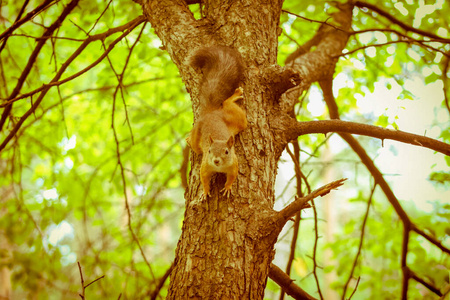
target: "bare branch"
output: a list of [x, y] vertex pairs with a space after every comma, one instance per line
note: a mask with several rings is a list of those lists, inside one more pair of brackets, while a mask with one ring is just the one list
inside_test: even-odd
[[[423, 236], [442, 250], [447, 253], [450, 253], [450, 249], [446, 248], [438, 241], [421, 230], [414, 224], [412, 222], [407, 214], [404, 210], [393, 192], [381, 173], [367, 154], [365, 150], [353, 136], [347, 133], [342, 133], [341, 131], [340, 135], [350, 146], [360, 158], [374, 178], [376, 183], [379, 185], [385, 194], [388, 200], [394, 208], [396, 212], [403, 224], [403, 234], [401, 260], [402, 274], [403, 272], [402, 283], [402, 299], [407, 299], [408, 285], [412, 275], [407, 265], [408, 244], [411, 230], [412, 230]], [[339, 119], [339, 116], [337, 104], [332, 93], [332, 78], [319, 82], [324, 92], [324, 99], [327, 104], [331, 118], [335, 119]]]
[[410, 235], [411, 223], [408, 219], [408, 221], [402, 220], [403, 222], [403, 234], [402, 241], [401, 262], [401, 267], [403, 275], [402, 280], [402, 284], [401, 299], [403, 300], [407, 300], [407, 296], [409, 284], [409, 281], [410, 277], [408, 272], [407, 261], [408, 247]]
[[84, 280], [82, 272], [81, 266], [79, 262], [77, 262], [80, 274], [80, 277], [82, 289], [82, 294], [80, 294], [81, 299], [85, 299], [85, 295]]
[[437, 287], [421, 278], [411, 270], [408, 267], [408, 272], [410, 277], [420, 283], [428, 289], [434, 293], [439, 296], [441, 296], [443, 295], [439, 289]]
[[101, 279], [102, 279], [106, 276], [104, 275], [101, 276], [94, 280], [84, 286], [84, 288], [88, 288], [87, 287]]
[[360, 277], [358, 277], [355, 288], [352, 293], [348, 299], [349, 300], [352, 298], [356, 291], [360, 281]]
[[[358, 262], [359, 257], [361, 252], [364, 238], [366, 225], [374, 192], [377, 185], [375, 183], [371, 191], [367, 205], [367, 207], [363, 220], [361, 227], [360, 241], [359, 244], [357, 253], [353, 262], [352, 268], [350, 272], [349, 276], [344, 286], [342, 297], [341, 299], [343, 300], [345, 299], [346, 291], [351, 280], [353, 276], [354, 271]], [[356, 291], [356, 287], [352, 294]], [[359, 283], [359, 279], [358, 277], [358, 281]]]
[[383, 140], [385, 139], [389, 139], [418, 146], [425, 147], [442, 153], [448, 156], [450, 155], [450, 145], [434, 139], [398, 130], [393, 130], [372, 125], [358, 123], [334, 119], [332, 120], [327, 120], [303, 122], [298, 122], [294, 120], [291, 123], [290, 139], [293, 139], [301, 135], [315, 133], [321, 133], [326, 134], [330, 132], [347, 133], [369, 136]]
[[280, 211], [278, 212], [276, 221], [278, 228], [282, 228], [287, 221], [299, 211], [310, 201], [320, 196], [323, 196], [329, 193], [332, 189], [336, 189], [342, 185], [346, 179], [347, 178], [343, 179], [337, 180], [323, 186], [304, 197], [298, 198], [293, 202]]
[[[106, 57], [106, 56], [112, 49], [111, 44], [103, 55], [102, 55], [94, 62], [78, 72], [62, 80], [58, 81], [52, 81], [47, 84], [45, 84], [38, 88], [25, 94], [20, 95], [1, 104], [0, 107], [4, 107], [14, 102], [31, 96], [35, 94], [44, 90], [49, 87], [58, 86], [74, 79], [82, 75], [94, 67]], [[128, 29], [132, 30], [134, 28], [146, 20], [143, 16], [140, 16], [135, 19], [123, 25], [107, 30], [106, 32], [90, 36], [90, 37], [83, 41], [83, 44], [74, 52], [79, 55], [89, 43], [99, 40], [103, 40], [107, 37], [118, 32], [124, 31]], [[73, 54], [66, 62], [73, 60], [77, 55], [73, 58]], [[115, 40], [112, 45], [115, 45], [118, 40]]]
[[[140, 38], [144, 28], [142, 28], [137, 39], [131, 48], [128, 55], [124, 66], [122, 71], [120, 75], [117, 74], [114, 69], [111, 62], [108, 56], [108, 60], [113, 70], [116, 75], [118, 80], [118, 84], [114, 92], [113, 97], [111, 123], [112, 128], [116, 146], [116, 150], [117, 162], [120, 168], [120, 172], [122, 183], [123, 193], [125, 200], [125, 207], [128, 219], [128, 222], [127, 222], [129, 230], [133, 239], [136, 243], [147, 266], [154, 281], [155, 277], [151, 266], [144, 252], [140, 242], [136, 234], [135, 233], [131, 223], [132, 219], [131, 210], [127, 190], [127, 185], [125, 175], [125, 169], [122, 163], [120, 149], [120, 144], [118, 136], [115, 125], [115, 119], [116, 105], [117, 93], [120, 89], [122, 92], [122, 83], [125, 72], [128, 65], [129, 59], [136, 43], [138, 42]], [[124, 105], [126, 113], [126, 118], [128, 122], [128, 117], [124, 95], [122, 93], [122, 100], [124, 101]], [[129, 126], [130, 130], [131, 132], [131, 126]], [[133, 140], [134, 145], [134, 137]]]
[[417, 226], [413, 224], [412, 230], [418, 234], [422, 236], [437, 247], [444, 252], [448, 254], [450, 254], [450, 248], [449, 248], [445, 246], [439, 241], [435, 238], [426, 233], [422, 230], [417, 227]]
[[[43, 86], [42, 91], [37, 100], [33, 104], [31, 108], [21, 117], [9, 134], [0, 145], [0, 152], [5, 148], [9, 141], [13, 138], [27, 118], [35, 111], [42, 101], [44, 97], [48, 91], [53, 85], [57, 85], [58, 81], [64, 72], [67, 68], [75, 59], [87, 46], [91, 41], [89, 37], [66, 61], [61, 67], [55, 76], [49, 84]], [[109, 45], [105, 52], [92, 64], [88, 67], [74, 75], [70, 76], [60, 82], [65, 82], [79, 76], [80, 72], [85, 72], [97, 64], [104, 59], [109, 52], [113, 49], [116, 44], [120, 41], [133, 30], [133, 29], [144, 21], [144, 17], [139, 17], [127, 24], [128, 26], [124, 33], [123, 33]]]
[[[302, 178], [307, 185], [309, 194], [311, 192], [310, 188], [305, 176], [301, 170], [300, 163], [300, 148], [298, 140], [292, 142], [294, 149], [295, 153], [293, 153], [287, 145], [286, 150], [289, 155], [294, 163], [295, 175], [297, 183], [296, 188], [296, 193], [297, 197], [303, 197], [302, 186]], [[298, 211], [295, 215], [295, 220], [294, 220], [292, 240], [291, 240], [289, 257], [286, 268], [286, 273], [289, 277], [291, 270], [292, 264], [294, 260], [299, 232], [301, 216], [301, 211]], [[280, 295], [280, 300], [284, 299], [284, 289]]]
[[318, 221], [317, 210], [316, 208], [313, 200], [311, 200], [312, 204], [311, 205], [313, 209], [314, 217], [314, 233], [315, 237], [314, 242], [312, 259], [313, 261], [313, 275], [316, 283], [317, 289], [317, 293], [318, 291], [321, 300], [325, 299], [324, 298], [320, 287], [319, 277], [318, 279], [317, 270], [318, 266], [317, 265], [317, 249], [319, 237]]
[[425, 44], [426, 43], [439, 41], [437, 40], [420, 40], [409, 38], [404, 39], [391, 41], [385, 43], [373, 44], [365, 45], [361, 47], [352, 50], [335, 56], [335, 57], [346, 56], [354, 53], [358, 51], [366, 49], [372, 47], [380, 47], [393, 44], [405, 43], [410, 44], [416, 43], [423, 47], [428, 48], [429, 48], [434, 51], [440, 52], [442, 54], [446, 56], [449, 56], [449, 54], [439, 49], [430, 46]]
[[405, 30], [408, 31], [412, 32], [434, 39], [436, 39], [442, 42], [449, 43], [450, 43], [450, 39], [443, 38], [439, 36], [421, 29], [417, 28], [415, 28], [399, 20], [392, 15], [380, 8], [380, 5], [375, 5], [360, 1], [355, 1], [354, 5], [361, 8], [363, 7], [371, 10], [383, 16], [393, 23], [399, 26]]
[[21, 19], [17, 21], [10, 27], [1, 34], [0, 35], [0, 40], [2, 40], [10, 34], [16, 29], [33, 18], [51, 5], [54, 0], [47, 0], [41, 4], [34, 9]]
[[[36, 46], [32, 52], [24, 69], [22, 72], [14, 89], [8, 100], [16, 97], [19, 93], [24, 83], [30, 72], [32, 67], [36, 60], [38, 55], [45, 44], [47, 39], [40, 39]], [[45, 30], [43, 34], [44, 37], [49, 37], [53, 34], [56, 29], [60, 27], [62, 23], [65, 19], [76, 6], [80, 0], [72, 0], [65, 8], [61, 14], [54, 23]], [[7, 105], [2, 113], [0, 120], [0, 131], [2, 131], [4, 125], [11, 111], [12, 107], [12, 103]]]
[[81, 283], [82, 288], [82, 292], [79, 295], [83, 300], [86, 299], [85, 296], [85, 289], [92, 284], [105, 277], [105, 275], [103, 275], [94, 280], [89, 283], [85, 285], [84, 283], [85, 283], [82, 272], [82, 270], [80, 262], [77, 262], [79, 270]]
[[[18, 14], [14, 23], [15, 24], [19, 21], [22, 16], [23, 13], [26, 8], [26, 7], [29, 3], [29, 0], [25, 0]], [[0, 54], [4, 48], [5, 47], [9, 36], [11, 36], [11, 34], [7, 34], [3, 40], [2, 44], [0, 46]]]
[[318, 24], [329, 26], [335, 29], [340, 30], [346, 32], [348, 32], [347, 31], [334, 25], [334, 24], [327, 23], [328, 19], [324, 21], [321, 21], [308, 18], [302, 16], [286, 10], [282, 10], [282, 12], [293, 15], [294, 16], [301, 19], [308, 21], [312, 23], [320, 23]]
[[347, 52], [336, 55], [333, 57], [337, 57], [346, 56], [352, 54], [358, 51], [366, 49], [372, 47], [380, 47], [393, 44], [405, 43], [408, 44], [417, 44], [421, 47], [426, 48], [429, 50], [435, 51], [440, 53], [449, 58], [450, 54], [437, 48], [431, 46], [426, 44], [426, 43], [437, 42], [441, 42], [438, 40], [421, 40], [415, 39], [405, 36], [403, 39], [386, 42], [387, 43], [371, 44], [365, 45], [361, 47], [351, 50]]
[[306, 300], [317, 300], [307, 293], [293, 282], [293, 280], [277, 266], [271, 263], [269, 270], [269, 277], [275, 282], [282, 288], [284, 292], [291, 296], [295, 299]]
[[169, 276], [173, 269], [174, 265], [174, 263], [172, 263], [170, 267], [167, 270], [164, 275], [160, 278], [157, 286], [156, 289], [151, 292], [151, 296], [150, 299], [152, 300], [156, 300], [157, 296], [158, 296], [160, 291], [164, 285], [165, 282]]

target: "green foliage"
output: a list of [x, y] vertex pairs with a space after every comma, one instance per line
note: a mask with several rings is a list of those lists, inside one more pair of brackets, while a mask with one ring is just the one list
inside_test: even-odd
[[[75, 79], [50, 89], [38, 108], [0, 155], [0, 232], [12, 246], [8, 265], [12, 271], [14, 295], [17, 299], [80, 299], [81, 285], [77, 261], [81, 264], [85, 283], [103, 277], [85, 290], [90, 299], [133, 299], [147, 298], [172, 262], [183, 218], [184, 199], [179, 170], [183, 160], [184, 139], [192, 126], [191, 104], [177, 70], [149, 24], [141, 24], [117, 44], [104, 60]], [[449, 45], [431, 45], [440, 51], [433, 51], [416, 43], [402, 41], [391, 31], [369, 31], [351, 35], [346, 50], [353, 52], [339, 59], [335, 77], [335, 96], [343, 119], [402, 129], [398, 122], [406, 102], [419, 99], [407, 86], [409, 80], [416, 78], [427, 85], [441, 82], [441, 70]], [[313, 188], [325, 180], [330, 165], [335, 166], [336, 177], [350, 177], [346, 189], [354, 191], [353, 198], [345, 194], [340, 201], [350, 198], [348, 211], [343, 210], [334, 242], [324, 245], [322, 238], [326, 229], [324, 208], [318, 199], [320, 233], [317, 272], [320, 280], [333, 271], [338, 278], [329, 285], [341, 294], [359, 245], [360, 230], [367, 199], [369, 176], [354, 153], [345, 148], [330, 150], [329, 145], [341, 143], [336, 134], [301, 136], [301, 168]], [[362, 250], [353, 278], [361, 278], [354, 299], [397, 299], [401, 288], [400, 254], [402, 239], [402, 226], [393, 209], [379, 190], [375, 195], [367, 223]], [[74, 10], [40, 52], [22, 89], [21, 95], [51, 82], [57, 71], [88, 37], [127, 23], [143, 13], [134, 1], [89, 1], [83, 0]], [[10, 95], [45, 29], [54, 22], [69, 1], [59, 1], [22, 26], [10, 36], [1, 54], [0, 103]], [[280, 24], [278, 64], [283, 65], [287, 56], [313, 37], [316, 31], [335, 9], [333, 1], [284, 1]], [[449, 259], [428, 242], [415, 235], [410, 241], [408, 261], [413, 270], [438, 287], [448, 284]], [[450, 2], [441, 0], [442, 8], [422, 16], [420, 1], [382, 1], [382, 7], [404, 22], [434, 33], [437, 28], [448, 35]], [[304, 216], [291, 277], [315, 297], [316, 283], [313, 275], [314, 217], [309, 209]], [[428, 212], [402, 201], [415, 223], [435, 238], [448, 244], [450, 213], [449, 202], [430, 199], [432, 209]], [[89, 44], [62, 75], [64, 79], [90, 67], [123, 32], [121, 31]], [[296, 106], [298, 121], [329, 119], [318, 85], [313, 85]], [[400, 27], [365, 10], [354, 9], [353, 31], [377, 28], [389, 28], [405, 33]], [[0, 33], [12, 25], [23, 3], [16, 1], [1, 1]], [[36, 100], [35, 96], [14, 101], [12, 122], [5, 125], [9, 130]], [[445, 191], [450, 181], [448, 170], [430, 169], [429, 180]], [[439, 119], [437, 111], [427, 130], [436, 127], [441, 140], [450, 142], [449, 124]], [[361, 136], [360, 140], [373, 159], [379, 155], [380, 142]], [[412, 282], [409, 293], [411, 299], [433, 299]], [[396, 111], [388, 110], [382, 95], [397, 94]], [[377, 110], [363, 109], [369, 98], [382, 102]], [[269, 281], [266, 292], [275, 298], [279, 288]], [[197, 19], [201, 17], [199, 5], [190, 6]], [[336, 264], [328, 265], [324, 258], [328, 251]], [[30, 1], [25, 14], [37, 6], [39, 1]], [[346, 296], [355, 288], [356, 280], [352, 279]], [[280, 249], [289, 239], [280, 238]], [[127, 202], [130, 208], [131, 221], [126, 209]], [[317, 21], [308, 21], [293, 14]]]
[[[377, 14], [365, 9], [354, 9], [352, 30], [362, 32], [350, 36], [345, 52], [352, 52], [339, 60], [334, 79], [334, 93], [342, 119], [404, 130], [403, 115], [411, 113], [410, 102], [425, 101], [429, 105], [445, 107], [443, 96], [439, 94], [428, 94], [420, 96], [412, 88], [411, 81], [418, 82], [422, 85], [442, 84], [442, 68], [446, 59], [441, 51], [448, 51], [448, 43], [429, 43], [434, 49], [424, 47], [419, 43], [402, 41], [392, 30], [407, 34], [405, 30]], [[346, 204], [344, 198], [332, 199], [340, 203], [331, 207], [337, 208], [338, 227], [332, 241], [325, 248], [333, 253], [332, 262], [318, 260], [325, 273], [318, 272], [323, 290], [326, 273], [337, 277], [330, 286], [341, 296], [357, 252], [361, 231], [361, 226], [367, 201], [369, 175], [353, 152], [344, 146], [336, 146], [341, 150], [337, 155], [334, 151], [332, 160], [323, 161], [322, 153], [329, 159], [330, 150], [321, 144], [322, 140], [310, 135], [299, 138], [301, 146], [302, 172], [306, 175], [311, 186], [318, 186], [320, 181], [326, 176], [328, 167], [333, 164], [333, 178], [348, 177], [355, 183], [347, 182], [346, 187], [352, 186], [358, 194]], [[346, 298], [356, 287], [356, 292], [352, 299], [397, 299], [401, 290], [402, 276], [400, 261], [403, 226], [392, 207], [381, 192], [376, 192], [366, 227], [363, 245], [353, 276], [347, 289]], [[448, 39], [449, 26], [444, 17], [450, 10], [449, 1], [433, 1], [426, 5], [435, 5], [438, 9], [432, 9], [421, 2], [404, 0], [406, 1], [367, 1], [390, 13], [402, 22]], [[440, 288], [448, 285], [448, 271], [450, 264], [448, 256], [420, 236], [412, 234], [409, 245], [408, 266], [428, 282]], [[448, 199], [444, 195], [434, 201], [430, 194], [428, 199], [415, 199], [411, 201], [401, 201], [414, 223], [448, 247], [449, 231]], [[282, 64], [287, 56], [313, 36], [320, 24], [282, 14], [281, 25], [283, 31], [279, 46], [279, 63]], [[313, 250], [311, 224], [306, 220], [300, 224], [301, 231], [297, 244], [296, 259], [306, 259], [309, 263], [307, 275], [293, 272], [291, 276], [298, 284], [312, 295], [318, 297], [316, 284], [312, 278], [311, 254]], [[327, 3], [308, 1], [286, 1], [283, 8], [305, 17], [324, 22], [328, 17], [329, 7]], [[299, 100], [297, 119], [303, 121], [328, 118], [326, 108], [321, 115], [308, 109], [317, 105], [322, 99], [313, 85], [308, 93]], [[434, 113], [428, 124], [437, 131], [433, 135], [448, 143], [450, 139], [448, 121], [448, 110], [444, 109]], [[429, 180], [437, 184], [436, 197], [443, 192], [448, 192], [448, 168], [441, 164], [429, 166]], [[436, 299], [435, 295], [414, 280], [410, 280], [408, 299]], [[379, 142], [369, 138], [358, 138], [371, 158], [377, 157], [383, 150]], [[412, 203], [431, 203], [432, 208], [425, 212]], [[278, 241], [280, 250], [289, 247], [289, 238]], [[334, 134], [326, 144], [339, 144], [338, 138]], [[396, 103], [388, 103], [385, 99], [397, 95]], [[397, 156], [399, 150], [389, 145], [390, 152]], [[324, 226], [319, 226], [321, 236], [327, 236]], [[423, 157], [411, 157], [411, 166]], [[389, 180], [393, 174], [381, 169]], [[421, 128], [415, 132], [421, 134], [428, 128]], [[410, 116], [410, 123], [414, 123], [416, 117]], [[319, 259], [322, 252], [319, 239]], [[450, 158], [444, 157], [445, 161], [450, 165]], [[411, 183], [410, 189], [414, 192], [415, 188]], [[306, 226], [310, 232], [302, 232]], [[319, 218], [328, 219], [319, 213]], [[366, 29], [379, 29], [370, 32]], [[355, 282], [360, 278], [357, 288]], [[413, 37], [421, 40], [417, 34]]]
[[[19, 133], [19, 141], [1, 154], [7, 177], [0, 176], [0, 186], [13, 189], [15, 196], [2, 200], [9, 214], [2, 214], [0, 220], [10, 244], [21, 246], [14, 249], [12, 263], [14, 290], [18, 298], [37, 293], [40, 299], [76, 299], [81, 291], [80, 277], [76, 262], [80, 261], [86, 283], [102, 276], [106, 276], [85, 290], [89, 298], [116, 299], [122, 293], [122, 299], [138, 299], [155, 288], [149, 283], [163, 275], [173, 259], [173, 250], [180, 232], [181, 209], [184, 203], [178, 170], [183, 158], [184, 139], [192, 124], [190, 104], [177, 70], [166, 53], [158, 48], [159, 42], [149, 26], [140, 26], [115, 46], [109, 57], [81, 76], [49, 91], [34, 117], [29, 119]], [[86, 35], [100, 34], [113, 27], [123, 25], [142, 13], [140, 9], [133, 1], [117, 3], [99, 1], [82, 1], [60, 28], [57, 39], [44, 45], [22, 91], [32, 91], [53, 78], [54, 72], [79, 46]], [[27, 35], [11, 36], [2, 55], [2, 69], [7, 71], [7, 84], [0, 89], [1, 98], [13, 90], [35, 44], [33, 37], [42, 35], [44, 28], [37, 23], [51, 24], [67, 3], [60, 2], [35, 19], [37, 24], [28, 23], [16, 32]], [[75, 74], [100, 57], [108, 45], [122, 33], [120, 32], [103, 40], [91, 43], [67, 70], [62, 78]], [[127, 226], [128, 220], [125, 208], [124, 183], [132, 215], [131, 225], [152, 267], [151, 272]], [[5, 18], [12, 22], [21, 4], [10, 1], [2, 10], [10, 12]], [[19, 116], [29, 109], [29, 100], [19, 100], [14, 104], [13, 115]], [[127, 55], [129, 59], [121, 89], [116, 92], [118, 82], [116, 74], [120, 74], [125, 66]], [[125, 182], [122, 178], [117, 153], [120, 153]], [[131, 48], [143, 28], [143, 33], [131, 53]], [[127, 7], [127, 14], [118, 13], [121, 7]], [[115, 142], [112, 119], [119, 144]], [[11, 25], [3, 22], [2, 31]]]
[[448, 172], [434, 172], [430, 174], [429, 180], [435, 182], [439, 184], [448, 186], [450, 183], [450, 173]]

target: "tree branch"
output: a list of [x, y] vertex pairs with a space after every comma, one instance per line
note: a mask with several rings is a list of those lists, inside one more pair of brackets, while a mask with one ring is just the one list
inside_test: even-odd
[[334, 181], [323, 186], [304, 197], [297, 197], [295, 201], [290, 204], [280, 211], [279, 211], [277, 215], [276, 222], [278, 229], [281, 229], [288, 220], [304, 207], [307, 203], [315, 198], [328, 194], [332, 189], [336, 189], [342, 185], [346, 179], [346, 178]]
[[151, 292], [150, 299], [152, 300], [156, 300], [158, 295], [164, 284], [167, 279], [172, 271], [174, 266], [174, 261], [169, 268], [166, 271], [163, 276], [159, 279], [157, 287]]
[[[25, 11], [26, 7], [29, 3], [29, 0], [25, 0], [17, 16], [15, 21], [14, 21], [13, 25], [17, 23], [20, 19], [21, 18], [24, 11]], [[12, 31], [10, 31], [10, 33], [6, 35], [2, 42], [0, 46], [0, 53], [1, 53], [6, 45], [8, 38], [12, 35]]]
[[[94, 62], [78, 72], [68, 77], [61, 80], [54, 81], [44, 84], [40, 87], [27, 93], [21, 95], [0, 104], [0, 108], [8, 105], [21, 99], [24, 99], [44, 90], [49, 87], [58, 86], [74, 79], [82, 75], [94, 67], [106, 57], [106, 56], [112, 48], [108, 47], [111, 48], [108, 52], [108, 50]], [[100, 40], [103, 40], [107, 37], [118, 32], [122, 32], [130, 28], [134, 28], [146, 20], [143, 16], [140, 16], [135, 19], [123, 25], [110, 29], [105, 32], [91, 36], [84, 41], [74, 53], [80, 54], [89, 43]], [[71, 56], [68, 60], [72, 60], [76, 58]]]
[[[339, 11], [332, 15], [333, 23], [341, 25], [338, 27], [333, 27], [327, 22], [323, 23], [313, 38], [304, 44], [287, 58], [286, 64], [298, 71], [298, 75], [301, 81], [298, 85], [300, 94], [314, 82], [316, 82], [335, 72], [334, 67], [339, 55], [341, 54], [347, 43], [351, 28], [353, 3], [338, 4]], [[281, 105], [290, 108], [293, 101], [290, 97], [286, 97], [281, 103]], [[314, 51], [308, 52], [315, 46], [317, 47]], [[282, 102], [288, 102], [286, 105]]]
[[[127, 59], [122, 72], [118, 78], [118, 84], [114, 92], [113, 97], [112, 109], [111, 124], [112, 129], [116, 147], [117, 164], [119, 165], [123, 191], [125, 202], [125, 207], [128, 219], [127, 224], [130, 232], [133, 239], [136, 243], [141, 253], [141, 255], [149, 270], [153, 281], [155, 278], [151, 265], [148, 260], [143, 249], [141, 244], [132, 226], [132, 217], [130, 205], [130, 202], [128, 198], [126, 177], [125, 176], [125, 168], [122, 162], [120, 148], [120, 143], [118, 135], [115, 124], [115, 118], [117, 93], [122, 84], [123, 76], [127, 67], [128, 63], [128, 59]], [[130, 50], [129, 55], [131, 55], [134, 45]], [[136, 41], [137, 42], [139, 40], [140, 34]], [[126, 106], [124, 102], [125, 111], [126, 110]], [[112, 68], [114, 72], [114, 68]]]
[[47, 0], [41, 4], [34, 9], [21, 19], [16, 21], [14, 24], [7, 29], [1, 34], [0, 35], [0, 41], [7, 37], [8, 36], [16, 29], [33, 18], [37, 15], [44, 10], [50, 6], [48, 5], [55, 1], [53, 0]]
[[[78, 4], [79, 0], [72, 0], [65, 8], [55, 22], [44, 31], [43, 36], [44, 38], [39, 40], [36, 46], [33, 50], [23, 71], [22, 72], [14, 89], [8, 100], [16, 97], [19, 93], [24, 83], [30, 72], [32, 67], [36, 60], [38, 55], [45, 44], [48, 38], [53, 34], [56, 29], [60, 27], [62, 23], [65, 19]], [[7, 105], [3, 111], [0, 120], [0, 133], [12, 109], [12, 103]]]
[[[360, 241], [359, 244], [356, 256], [355, 257], [349, 276], [345, 284], [343, 289], [342, 300], [343, 300], [347, 299], [345, 297], [348, 286], [350, 282], [353, 277], [354, 271], [357, 265], [360, 254], [362, 249], [365, 232], [366, 227], [366, 223], [368, 219], [370, 208], [372, 201], [374, 192], [377, 185], [375, 183], [371, 191], [367, 205], [367, 207], [363, 220], [361, 227]], [[355, 291], [353, 291], [352, 296], [354, 292]]]
[[421, 29], [415, 28], [399, 20], [392, 15], [382, 9], [381, 9], [379, 5], [375, 5], [360, 1], [355, 1], [354, 5], [361, 8], [363, 7], [371, 10], [383, 16], [393, 23], [399, 26], [405, 30], [408, 31], [412, 32], [434, 39], [436, 39], [442, 42], [449, 43], [450, 43], [450, 39], [443, 38], [439, 36]]
[[418, 234], [422, 236], [437, 247], [444, 252], [448, 254], [450, 254], [450, 248], [449, 248], [445, 246], [439, 241], [435, 238], [426, 233], [420, 229], [414, 224], [413, 225], [412, 230]]
[[[412, 230], [423, 236], [438, 247], [445, 252], [450, 253], [450, 250], [445, 247], [438, 241], [419, 229], [410, 219], [404, 210], [393, 192], [381, 173], [367, 154], [365, 150], [353, 136], [347, 133], [340, 133], [340, 135], [350, 146], [360, 158], [374, 178], [376, 183], [379, 185], [385, 194], [388, 200], [394, 208], [396, 212], [403, 224], [403, 234], [401, 260], [401, 264], [403, 276], [402, 281], [402, 299], [406, 299], [410, 277], [412, 278], [407, 265], [407, 260], [408, 246], [411, 230]], [[339, 119], [338, 107], [332, 92], [332, 79], [331, 77], [327, 80], [321, 81], [320, 84], [323, 90], [324, 99], [328, 106], [330, 117], [334, 119]]]
[[403, 235], [402, 240], [401, 261], [401, 268], [403, 275], [402, 280], [402, 284], [401, 299], [403, 300], [407, 300], [407, 296], [409, 284], [409, 281], [410, 277], [408, 272], [407, 261], [408, 248], [410, 235], [411, 226], [411, 222], [408, 220], [409, 221], [402, 220], [403, 222]]
[[317, 289], [317, 291], [321, 300], [325, 300], [324, 299], [321, 289], [319, 279], [317, 273], [318, 264], [317, 263], [317, 249], [319, 237], [318, 219], [317, 210], [315, 204], [313, 200], [311, 200], [312, 204], [311, 205], [313, 209], [314, 219], [314, 242], [312, 258], [313, 264], [313, 275], [316, 283]]
[[439, 296], [442, 296], [442, 294], [440, 290], [437, 287], [430, 283], [425, 281], [424, 279], [419, 277], [416, 273], [414, 273], [411, 269], [407, 268], [407, 272], [409, 275], [409, 277], [415, 280], [420, 283], [428, 289], [434, 293]]
[[287, 274], [283, 272], [280, 268], [273, 264], [271, 264], [269, 270], [269, 277], [275, 282], [282, 288], [284, 292], [291, 296], [295, 299], [304, 300], [317, 300], [307, 293], [297, 285], [294, 282]]
[[[15, 135], [18, 131], [27, 118], [38, 108], [44, 97], [53, 84], [56, 84], [61, 77], [64, 72], [67, 68], [75, 59], [87, 46], [91, 41], [89, 37], [63, 64], [57, 73], [48, 85], [43, 86], [43, 88], [39, 96], [30, 109], [22, 116], [8, 135], [0, 145], [0, 152], [4, 149], [9, 142]], [[115, 45], [131, 32], [133, 29], [144, 21], [144, 17], [139, 17], [127, 24], [128, 25], [127, 30], [111, 43], [108, 48], [89, 68], [91, 68], [97, 64], [104, 59], [109, 52], [113, 49]], [[68, 82], [69, 78], [73, 79], [78, 73], [65, 79]]]
[[298, 122], [292, 119], [290, 126], [289, 140], [291, 140], [301, 135], [316, 133], [321, 133], [326, 134], [330, 132], [346, 133], [362, 135], [378, 138], [382, 140], [387, 139], [395, 140], [401, 142], [428, 148], [444, 154], [450, 157], [450, 145], [434, 139], [398, 130], [393, 130], [372, 125], [364, 124], [353, 122], [338, 120], [339, 119], [316, 121], [302, 122]]

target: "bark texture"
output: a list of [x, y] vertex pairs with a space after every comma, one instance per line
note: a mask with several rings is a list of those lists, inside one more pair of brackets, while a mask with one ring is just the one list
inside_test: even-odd
[[[247, 113], [248, 128], [236, 136], [236, 148], [239, 164], [239, 174], [234, 184], [230, 199], [224, 199], [218, 191], [223, 188], [225, 177], [221, 173], [213, 178], [211, 183], [212, 191], [207, 201], [198, 201], [202, 191], [199, 177], [200, 157], [193, 155], [189, 185], [185, 195], [186, 209], [182, 232], [176, 251], [176, 257], [170, 279], [168, 299], [185, 299], [189, 297], [207, 299], [263, 299], [270, 264], [274, 255], [273, 247], [282, 228], [291, 215], [303, 207], [310, 198], [298, 202], [293, 211], [277, 212], [273, 210], [274, 200], [274, 187], [278, 160], [284, 148], [291, 138], [287, 126], [292, 126], [286, 120], [292, 120], [289, 114], [295, 101], [283, 95], [288, 89], [296, 86], [301, 90], [312, 82], [334, 71], [329, 67], [336, 59], [332, 55], [340, 51], [345, 44], [348, 35], [339, 33], [340, 42], [333, 40], [323, 41], [323, 51], [305, 60], [304, 65], [298, 65], [296, 70], [276, 65], [278, 36], [280, 32], [279, 23], [282, 1], [204, 1], [201, 20], [195, 19], [184, 1], [171, 0], [161, 1], [148, 0], [140, 2], [149, 21], [178, 68], [193, 101], [194, 118], [198, 113], [198, 91], [200, 75], [188, 66], [187, 59], [199, 46], [222, 45], [234, 47], [241, 53], [246, 65], [244, 76], [244, 107]], [[327, 187], [328, 191], [343, 183], [339, 182], [334, 185]], [[337, 29], [326, 29], [334, 34]], [[325, 191], [321, 190], [314, 197]], [[346, 14], [351, 17], [351, 11]]]

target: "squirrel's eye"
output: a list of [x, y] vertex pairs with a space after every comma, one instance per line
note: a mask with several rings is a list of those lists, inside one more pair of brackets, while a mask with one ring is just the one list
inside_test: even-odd
[[226, 149], [225, 154], [229, 155], [227, 154], [229, 153], [228, 150], [227, 151]]

